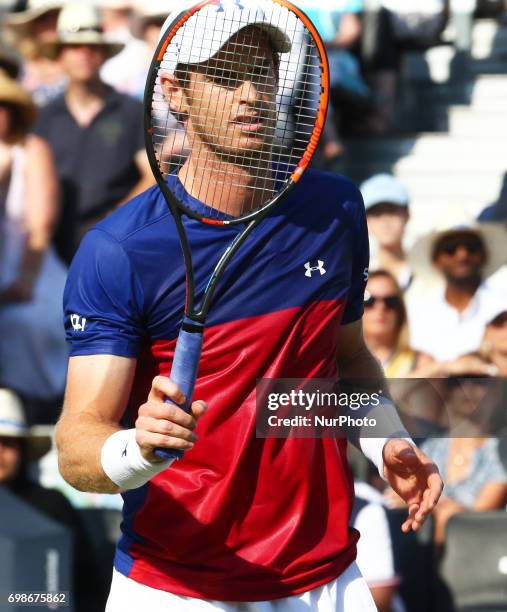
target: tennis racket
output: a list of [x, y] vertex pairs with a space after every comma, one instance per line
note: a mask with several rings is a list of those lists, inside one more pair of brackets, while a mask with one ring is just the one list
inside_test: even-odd
[[[297, 184], [312, 159], [325, 123], [329, 94], [329, 72], [325, 48], [313, 24], [301, 10], [286, 0], [205, 0], [181, 13], [163, 28], [163, 34], [149, 71], [144, 100], [146, 147], [152, 170], [174, 219], [181, 243], [186, 270], [186, 300], [183, 321], [176, 345], [170, 376], [187, 398], [182, 408], [189, 412], [199, 365], [205, 321], [219, 280], [234, 255], [252, 231]], [[238, 225], [238, 234], [218, 260], [202, 297], [196, 301], [192, 252], [182, 219], [184, 215], [219, 229]], [[162, 458], [180, 458], [184, 453], [179, 450], [157, 449], [154, 454]]]

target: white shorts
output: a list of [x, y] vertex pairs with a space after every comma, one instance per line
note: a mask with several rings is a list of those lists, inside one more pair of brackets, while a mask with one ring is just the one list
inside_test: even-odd
[[111, 589], [105, 612], [137, 612], [144, 610], [151, 612], [304, 612], [377, 612], [371, 593], [355, 562], [334, 581], [303, 594], [273, 601], [243, 602], [236, 603], [206, 600], [179, 596], [143, 585], [126, 577], [115, 570], [113, 574]]

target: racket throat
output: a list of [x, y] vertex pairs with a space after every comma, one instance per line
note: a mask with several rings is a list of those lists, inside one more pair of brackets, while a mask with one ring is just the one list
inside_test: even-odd
[[180, 329], [186, 332], [196, 334], [204, 334], [204, 316], [201, 321], [196, 318], [192, 318], [189, 316], [185, 316]]

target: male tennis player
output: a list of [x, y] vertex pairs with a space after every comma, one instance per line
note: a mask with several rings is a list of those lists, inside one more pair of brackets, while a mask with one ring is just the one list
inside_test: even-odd
[[[255, 435], [255, 390], [257, 378], [333, 378], [338, 374], [382, 381], [381, 370], [365, 346], [360, 328], [369, 251], [364, 210], [358, 189], [343, 178], [311, 171], [249, 238], [227, 270], [217, 290], [208, 320], [195, 396], [210, 403], [193, 402], [191, 415], [163, 401], [168, 398], [181, 405], [183, 396], [167, 376], [182, 315], [185, 287], [183, 262], [174, 225], [159, 188], [148, 190], [88, 233], [72, 265], [65, 297], [66, 322], [71, 351], [65, 409], [56, 431], [62, 475], [78, 489], [110, 493], [125, 491], [123, 534], [118, 546], [108, 611], [171, 610], [275, 611], [308, 610], [353, 612], [375, 610], [374, 602], [354, 562], [358, 533], [348, 525], [354, 490], [343, 439], [257, 439]], [[199, 66], [182, 66], [161, 80], [172, 109], [186, 121], [192, 149], [187, 165], [172, 180], [182, 197], [233, 213], [252, 192], [241, 187], [224, 201], [215, 201], [214, 186], [223, 178], [224, 166], [233, 172], [245, 151], [262, 160], [276, 92], [279, 54], [287, 50], [284, 32], [263, 23], [257, 20], [220, 41], [206, 61], [217, 68], [205, 76]], [[443, 486], [433, 463], [406, 439], [360, 440], [361, 446], [410, 508], [403, 530], [418, 529], [437, 501]], [[197, 287], [203, 285], [237, 229], [221, 230], [185, 218], [185, 226], [192, 245]], [[185, 449], [185, 458], [175, 462], [156, 460], [155, 448]], [[194, 172], [196, 150], [207, 152], [210, 163]], [[230, 69], [224, 59], [232, 55], [237, 60]]]

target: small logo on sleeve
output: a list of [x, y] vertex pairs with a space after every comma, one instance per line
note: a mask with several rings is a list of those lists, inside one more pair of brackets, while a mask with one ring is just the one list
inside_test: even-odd
[[311, 278], [313, 274], [314, 273], [319, 272], [321, 276], [327, 273], [324, 267], [324, 262], [318, 259], [317, 266], [312, 266], [310, 262], [307, 262], [304, 267], [305, 267], [306, 273], [305, 271], [305, 276]]
[[77, 314], [72, 314], [70, 317], [70, 321], [74, 331], [79, 331], [84, 332], [86, 327], [87, 319]]

